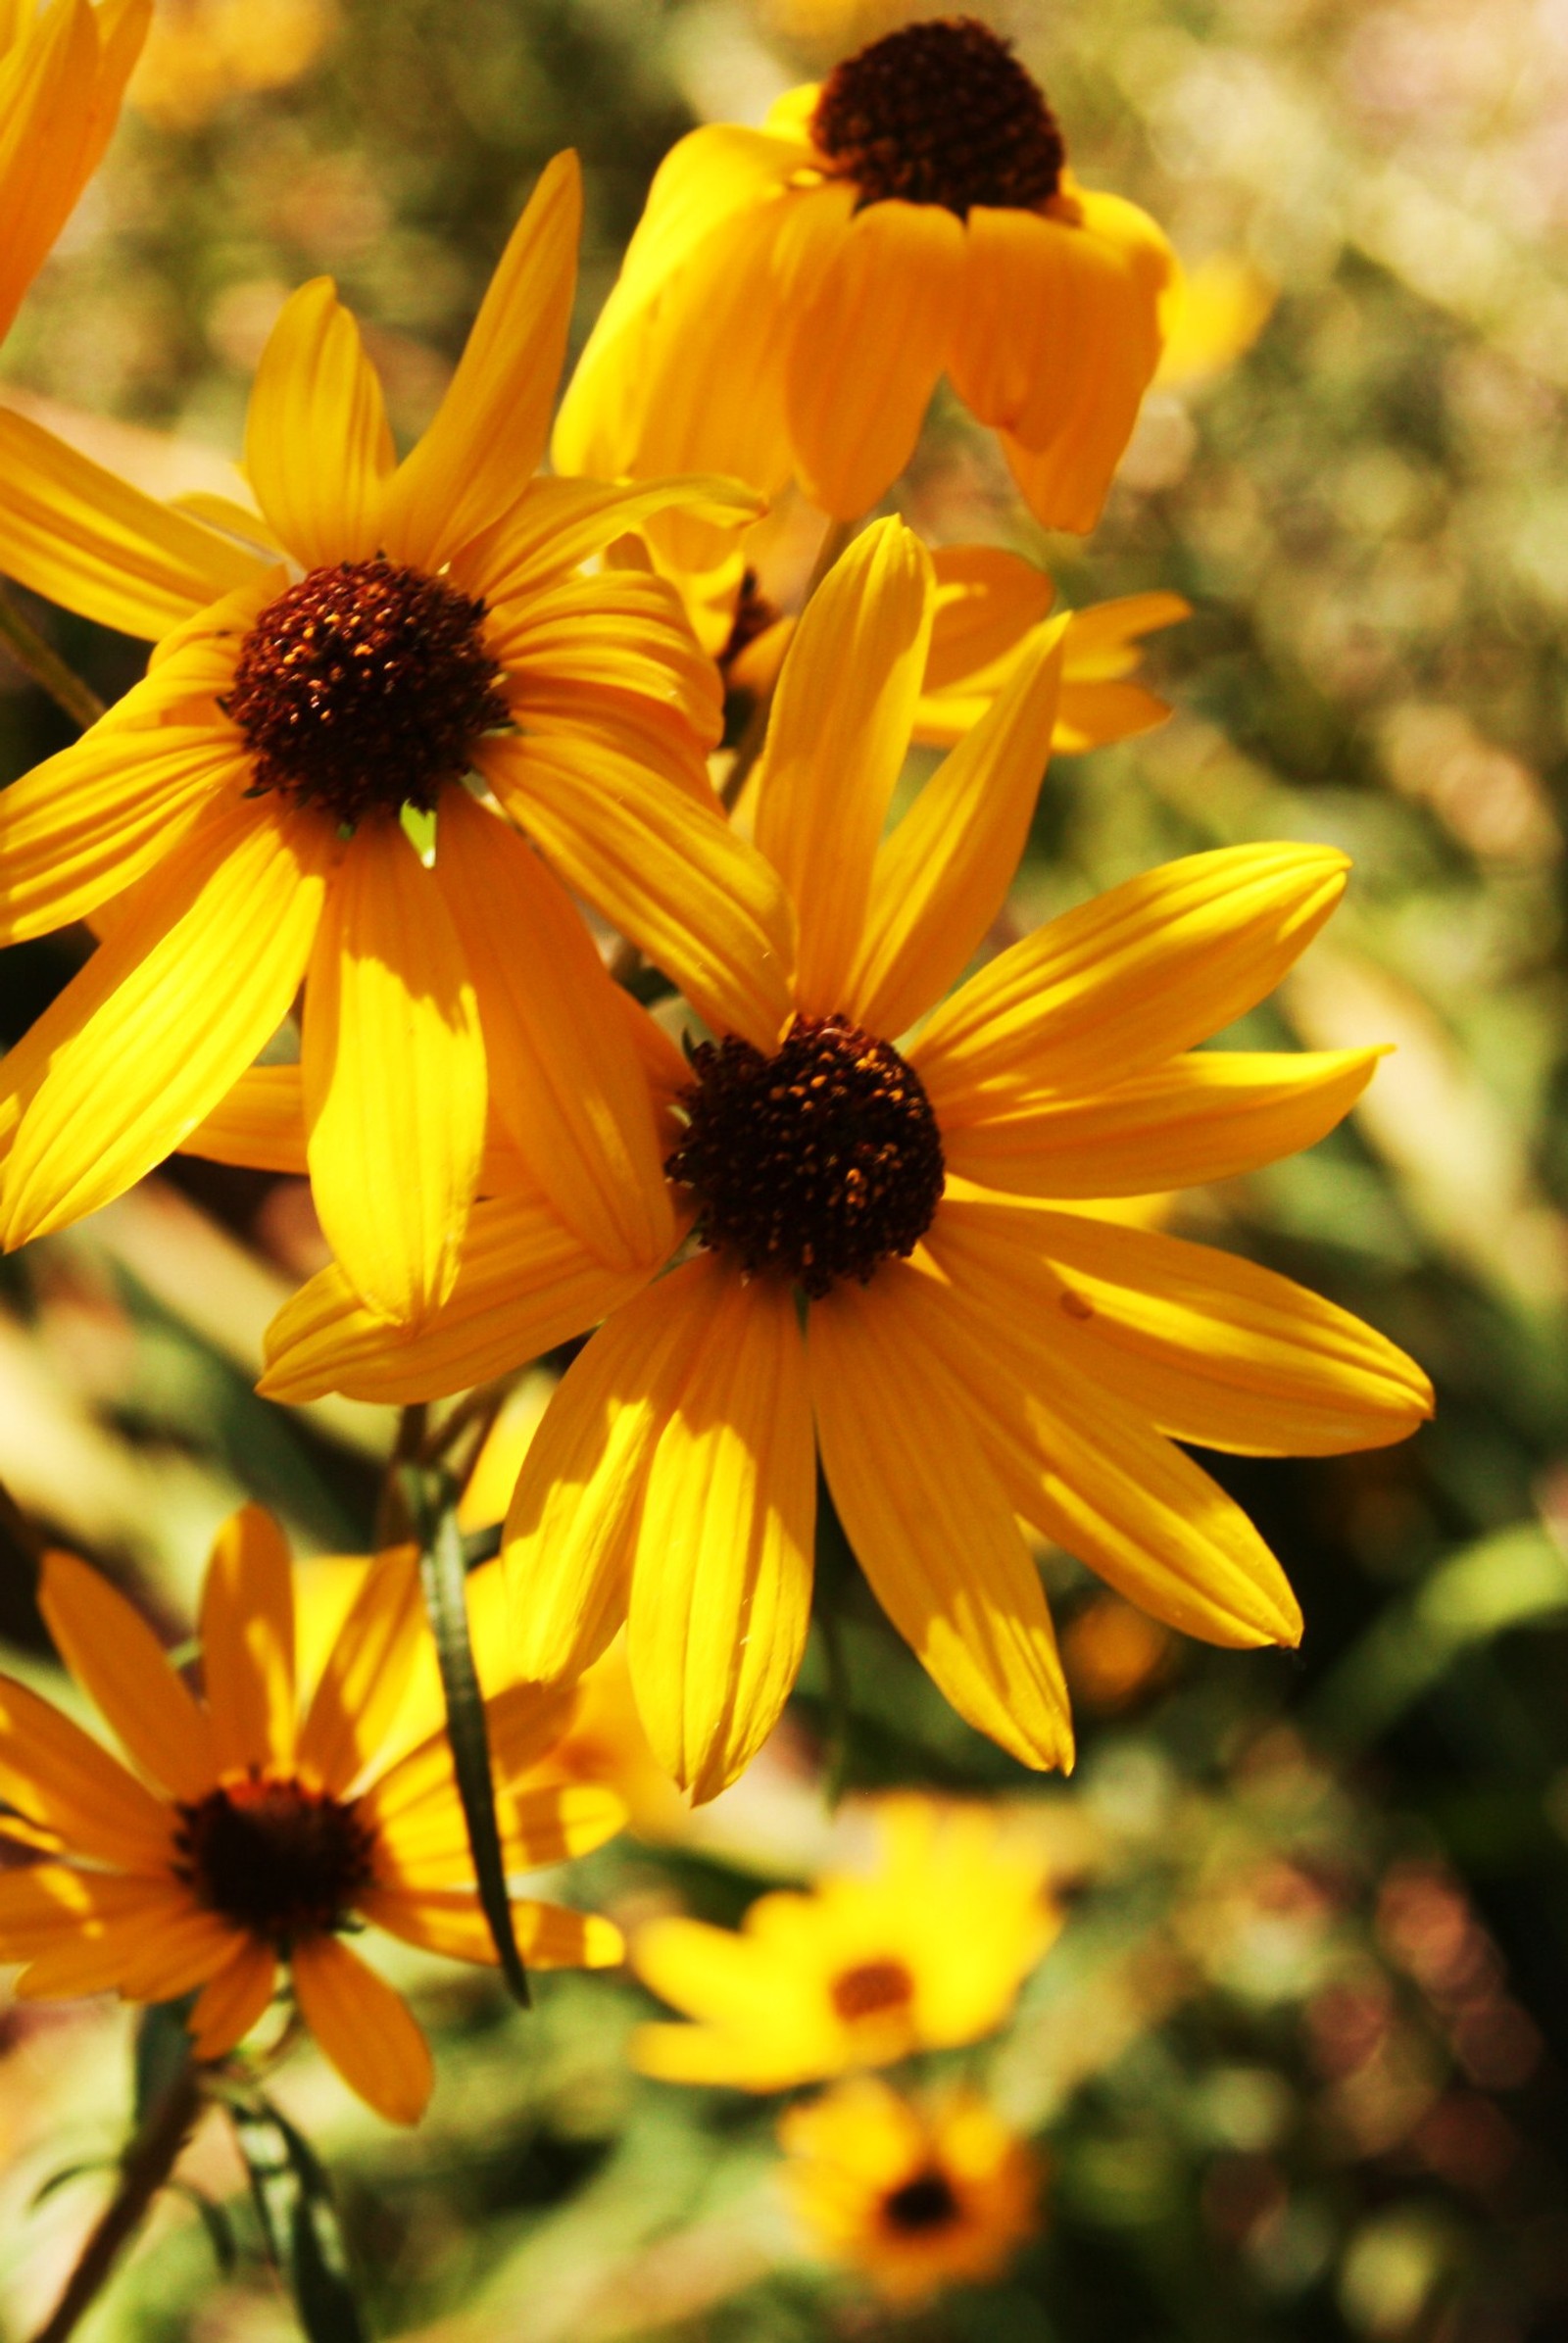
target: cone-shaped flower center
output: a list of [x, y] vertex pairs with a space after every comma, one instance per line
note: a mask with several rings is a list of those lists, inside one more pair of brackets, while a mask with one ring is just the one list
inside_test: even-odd
[[351, 1805], [296, 1782], [252, 1780], [224, 1784], [197, 1804], [180, 1806], [181, 1824], [176, 1836], [180, 1872], [201, 1903], [246, 1930], [285, 1948], [296, 1938], [342, 1927], [356, 1894], [370, 1879], [372, 1840]]
[[481, 639], [483, 606], [437, 578], [380, 557], [316, 568], [263, 610], [243, 642], [224, 708], [256, 755], [255, 789], [280, 791], [351, 827], [371, 813], [395, 814], [407, 803], [429, 811], [443, 784], [465, 773], [476, 738], [509, 722], [509, 710], [496, 686], [500, 671]]
[[681, 1095], [689, 1129], [664, 1167], [672, 1179], [693, 1191], [699, 1202], [698, 1234], [703, 1245], [731, 1252], [744, 1272], [784, 1274], [816, 1298], [847, 1277], [867, 1283], [880, 1261], [909, 1253], [932, 1220], [944, 1187], [944, 1162], [936, 1119], [918, 1076], [894, 1048], [836, 1016], [795, 1020], [779, 1051], [769, 1056], [738, 1037], [698, 1046], [691, 1055], [697, 1080]]
[[859, 1964], [841, 1973], [832, 1982], [831, 1999], [839, 2017], [849, 2022], [907, 2008], [913, 1997], [915, 1983], [907, 1968], [900, 1960], [880, 1959]]
[[920, 2172], [889, 2193], [882, 2205], [883, 2218], [892, 2228], [906, 2234], [924, 2233], [951, 2224], [958, 2219], [962, 2208], [947, 2175], [936, 2167]]
[[1035, 210], [1057, 191], [1064, 158], [1064, 141], [1043, 93], [999, 35], [975, 19], [963, 18], [912, 24], [883, 37], [836, 67], [822, 88], [811, 122], [812, 142], [840, 172], [855, 179], [866, 204], [892, 198], [946, 207], [962, 218], [972, 205]]

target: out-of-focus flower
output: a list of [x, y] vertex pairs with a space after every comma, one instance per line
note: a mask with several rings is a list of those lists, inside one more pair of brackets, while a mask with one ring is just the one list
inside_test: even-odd
[[[197, 2057], [214, 2061], [233, 2049], [269, 2008], [282, 1962], [304, 2020], [347, 2083], [390, 2121], [416, 2122], [434, 2079], [428, 2045], [404, 2002], [342, 1939], [365, 1920], [413, 1944], [472, 1962], [496, 1959], [477, 1895], [413, 1549], [390, 1550], [366, 1567], [306, 1706], [298, 1701], [294, 1588], [287, 1549], [271, 1518], [250, 1507], [228, 1522], [215, 1547], [201, 1607], [202, 1699], [191, 1692], [137, 1611], [83, 1563], [60, 1554], [46, 1559], [39, 1602], [62, 1655], [127, 1751], [128, 1767], [22, 1684], [0, 1679], [0, 1831], [38, 1852], [40, 1861], [0, 1874], [0, 1959], [26, 1963], [16, 1988], [23, 1997], [63, 1998], [114, 1989], [132, 2002], [197, 1995], [189, 2023]], [[504, 1854], [517, 1872], [594, 1847], [621, 1826], [622, 1807], [604, 1787], [538, 1774], [568, 1714], [570, 1697], [517, 1684], [486, 1704]], [[513, 1907], [520, 1950], [536, 1966], [604, 1966], [621, 1957], [618, 1932], [604, 1919], [522, 1900]]]
[[838, 2085], [815, 2102], [791, 2108], [780, 2119], [777, 2134], [786, 2153], [783, 2183], [804, 2234], [818, 2253], [860, 2273], [889, 2301], [911, 2302], [955, 2283], [998, 2276], [1019, 2246], [1040, 2228], [1041, 2162], [979, 2092], [962, 2088], [918, 2105], [874, 2078], [862, 2077]]
[[846, 520], [874, 506], [910, 459], [936, 380], [944, 373], [977, 419], [998, 429], [1020, 493], [1046, 526], [1092, 528], [1161, 351], [1163, 308], [1176, 283], [1175, 256], [1154, 221], [1122, 198], [1078, 188], [1065, 167], [1062, 137], [1041, 92], [1000, 36], [973, 19], [909, 24], [840, 64], [824, 83], [789, 93], [760, 131], [716, 124], [690, 133], [662, 165], [622, 269], [566, 393], [553, 442], [562, 472], [641, 478], [689, 466], [727, 472], [774, 495], [794, 472], [814, 504]]
[[[677, 1102], [686, 1127], [665, 1165], [702, 1248], [615, 1311], [568, 1368], [531, 1444], [506, 1525], [521, 1670], [546, 1681], [577, 1675], [627, 1620], [629, 1663], [650, 1740], [676, 1780], [706, 1800], [737, 1777], [774, 1724], [800, 1665], [809, 1616], [818, 1455], [849, 1540], [883, 1608], [958, 1712], [1032, 1767], [1071, 1760], [1067, 1700], [1045, 1593], [1019, 1516], [1164, 1622], [1225, 1645], [1296, 1640], [1300, 1611], [1251, 1522], [1176, 1441], [1251, 1453], [1328, 1453], [1402, 1439], [1430, 1412], [1427, 1378], [1382, 1336], [1290, 1281], [1218, 1251], [1099, 1217], [1086, 1203], [1225, 1178], [1314, 1142], [1339, 1121], [1368, 1082], [1379, 1052], [1214, 1053], [1193, 1048], [1269, 993], [1336, 904], [1346, 857], [1324, 847], [1270, 844], [1199, 854], [1136, 878], [1022, 939], [933, 1008], [973, 958], [1004, 902], [1027, 833], [1055, 715], [1062, 622], [1048, 623], [994, 705], [883, 839], [926, 667], [935, 585], [919, 540], [890, 520], [858, 538], [807, 607], [781, 675], [757, 784], [757, 840], [786, 884], [798, 924], [793, 959], [770, 965], [766, 1005], [737, 988], [710, 1013]], [[333, 1269], [316, 1278], [273, 1323], [263, 1389], [275, 1396], [433, 1397], [496, 1371], [513, 1323], [513, 1364], [535, 1353], [558, 1294], [518, 1281], [506, 1245], [538, 1208], [500, 1197], [474, 1211], [475, 1242], [450, 1300], [425, 1332], [389, 1340]]]
[[1040, 1850], [994, 1810], [907, 1796], [884, 1799], [874, 1810], [878, 1857], [869, 1872], [826, 1874], [808, 1893], [777, 1891], [751, 1905], [738, 1933], [678, 1916], [652, 1921], [633, 1937], [632, 1960], [644, 1981], [697, 2024], [643, 2026], [634, 2040], [633, 2058], [642, 2071], [667, 2079], [770, 2091], [978, 2039], [1004, 2022], [1023, 1980], [1048, 1949], [1061, 1925]]
[[1174, 1647], [1167, 1630], [1141, 1610], [1108, 1593], [1091, 1599], [1075, 1616], [1062, 1636], [1062, 1659], [1073, 1699], [1094, 1710], [1112, 1713], [1137, 1698], [1163, 1671]]
[[1223, 373], [1251, 347], [1272, 315], [1279, 288], [1257, 266], [1240, 255], [1216, 255], [1184, 275], [1180, 301], [1172, 307], [1166, 342], [1154, 379], [1160, 385], [1176, 389], [1196, 388]]
[[0, 337], [10, 328], [16, 310], [98, 164], [116, 124], [124, 88], [147, 32], [153, 0], [51, 0], [40, 10], [29, 0], [8, 0], [0, 9]]
[[144, 115], [166, 126], [187, 130], [204, 122], [232, 95], [286, 86], [306, 72], [318, 57], [337, 19], [333, 0], [162, 0], [129, 93], [131, 103]]
[[[702, 761], [720, 720], [718, 681], [662, 579], [581, 575], [583, 561], [653, 510], [683, 503], [716, 521], [752, 516], [756, 500], [725, 483], [678, 482], [631, 490], [534, 479], [570, 310], [581, 202], [574, 157], [550, 165], [501, 262], [446, 398], [419, 446], [396, 465], [379, 382], [328, 279], [306, 285], [284, 308], [258, 371], [245, 461], [264, 518], [205, 497], [180, 513], [154, 504], [15, 414], [0, 414], [0, 569], [100, 621], [158, 640], [148, 675], [96, 727], [0, 797], [0, 940], [24, 940], [113, 905], [112, 933], [0, 1068], [0, 1230], [8, 1246], [68, 1223], [117, 1195], [189, 1136], [272, 1038], [304, 983], [301, 1071], [312, 1189], [325, 1235], [369, 1307], [386, 1320], [416, 1321], [450, 1292], [480, 1169], [489, 1109], [612, 1284], [659, 1259], [672, 1230], [648, 1087], [619, 1003], [567, 890], [577, 888], [709, 1005], [788, 949], [788, 913], [774, 873], [722, 821]], [[538, 853], [466, 786], [474, 767]]]

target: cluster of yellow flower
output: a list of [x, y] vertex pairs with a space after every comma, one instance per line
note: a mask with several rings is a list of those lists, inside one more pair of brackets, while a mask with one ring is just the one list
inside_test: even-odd
[[[615, 1826], [613, 1800], [550, 1769], [575, 1682], [624, 1625], [637, 1705], [658, 1758], [699, 1801], [735, 1781], [774, 1725], [799, 1671], [810, 1611], [818, 1472], [876, 1598], [957, 1712], [1033, 1768], [1071, 1762], [1069, 1707], [1030, 1532], [1068, 1549], [1162, 1623], [1225, 1645], [1295, 1641], [1300, 1613], [1265, 1542], [1178, 1441], [1248, 1454], [1332, 1453], [1400, 1439], [1430, 1408], [1422, 1372], [1373, 1330], [1274, 1273], [1094, 1208], [1244, 1171], [1316, 1141], [1354, 1103], [1379, 1053], [1210, 1053], [1196, 1048], [1267, 995], [1340, 899], [1346, 858], [1317, 845], [1250, 844], [1153, 869], [985, 957], [1023, 850], [1049, 752], [1127, 736], [1163, 712], [1132, 676], [1140, 636], [1182, 613], [1167, 594], [1053, 617], [1051, 582], [1014, 554], [926, 546], [895, 515], [859, 527], [908, 463], [938, 376], [1000, 441], [1023, 501], [1048, 527], [1093, 527], [1181, 294], [1173, 253], [1145, 214], [1076, 183], [1048, 104], [1004, 40], [966, 18], [897, 29], [778, 106], [764, 128], [704, 127], [673, 149], [551, 429], [574, 286], [581, 193], [573, 156], [551, 164], [511, 239], [428, 432], [401, 461], [356, 322], [321, 279], [287, 302], [259, 366], [244, 443], [251, 503], [147, 497], [14, 412], [0, 410], [0, 570], [59, 605], [152, 644], [146, 676], [68, 749], [0, 793], [0, 941], [89, 923], [97, 949], [0, 1066], [0, 1237], [15, 1247], [104, 1204], [176, 1149], [307, 1176], [334, 1257], [274, 1323], [264, 1391], [439, 1402], [585, 1337], [527, 1450], [484, 1597], [507, 1661], [489, 1714], [503, 1844], [519, 1865], [588, 1845]], [[412, 2021], [338, 1939], [353, 1913], [441, 1951], [489, 1956], [410, 1553], [375, 1562], [297, 1728], [290, 1570], [275, 1530], [247, 1515], [220, 1538], [202, 1617], [205, 1701], [197, 1701], [127, 1607], [72, 1563], [49, 1566], [43, 1602], [63, 1651], [125, 1744], [133, 1776], [17, 1686], [0, 1694], [0, 1788], [40, 1862], [0, 1879], [0, 1955], [29, 1962], [23, 1990], [165, 1998], [195, 1988], [198, 2051], [220, 2056], [261, 2017], [286, 1956], [301, 2009], [350, 2081], [392, 2117], [418, 2114], [429, 2067]], [[145, 24], [148, 0], [0, 0], [0, 325], [100, 153]], [[852, 2112], [928, 2230], [944, 2167], [910, 2123], [949, 2125], [1019, 2220], [1028, 2185], [966, 2105], [918, 2121], [859, 2083]], [[758, 516], [792, 492], [827, 516], [812, 589], [793, 619], [770, 607], [751, 570]], [[759, 1908], [755, 1948], [778, 1965], [763, 2055], [823, 2074], [838, 2011], [784, 2025], [777, 1993], [805, 1988], [791, 1907]], [[533, 1961], [613, 1959], [609, 1925], [524, 1905], [517, 1932]], [[949, 2041], [993, 2019], [926, 2013], [914, 1966], [904, 1997], [852, 2018]], [[649, 2039], [663, 2073], [724, 2070], [717, 2044]], [[911, 739], [951, 753], [892, 820]], [[816, 2159], [837, 2120], [826, 2103], [791, 2119], [790, 2146]], [[622, 939], [608, 966], [582, 905]], [[658, 1982], [674, 1937], [643, 1951]]]

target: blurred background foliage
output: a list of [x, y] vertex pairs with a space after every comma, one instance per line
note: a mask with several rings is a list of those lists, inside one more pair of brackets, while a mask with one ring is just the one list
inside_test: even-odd
[[[933, 539], [1005, 541], [1048, 561], [1073, 603], [1155, 585], [1183, 591], [1197, 613], [1152, 652], [1177, 712], [1158, 734], [1053, 768], [1016, 904], [1028, 920], [1173, 853], [1253, 836], [1332, 839], [1356, 859], [1349, 903], [1282, 995], [1231, 1039], [1397, 1044], [1356, 1122], [1306, 1158], [1174, 1205], [1170, 1224], [1227, 1242], [1337, 1296], [1416, 1352], [1440, 1385], [1438, 1421], [1402, 1448], [1312, 1464], [1219, 1462], [1294, 1577], [1309, 1621], [1299, 1658], [1181, 1645], [1050, 1556], [1082, 1732], [1077, 1778], [1040, 1785], [945, 1711], [849, 1572], [825, 1577], [854, 1696], [835, 1716], [818, 1647], [785, 1727], [747, 1782], [693, 1823], [660, 1799], [570, 1885], [626, 1920], [679, 1905], [719, 1920], [856, 1838], [854, 1797], [830, 1820], [817, 1788], [826, 1747], [854, 1791], [895, 1781], [1028, 1802], [1073, 1910], [1006, 2035], [963, 2061], [1049, 2148], [1049, 2224], [1007, 2278], [896, 2319], [805, 2257], [774, 2193], [769, 2104], [637, 2080], [622, 2042], [650, 2002], [629, 1979], [558, 1979], [523, 2018], [482, 1977], [398, 1959], [439, 2039], [441, 2082], [423, 2134], [394, 2138], [305, 2061], [280, 2094], [336, 2169], [378, 2330], [455, 2343], [579, 2343], [656, 2333], [718, 2343], [881, 2332], [1047, 2343], [1533, 2343], [1568, 2333], [1568, 1489], [1564, 1454], [1568, 1149], [1562, 929], [1568, 585], [1568, 9], [1561, 0], [1057, 0], [980, 12], [1016, 36], [1064, 119], [1078, 171], [1153, 209], [1197, 274], [1211, 325], [1152, 396], [1102, 530], [1086, 545], [1041, 539], [1018, 515], [993, 449], [941, 405], [902, 502]], [[405, 436], [427, 418], [521, 197], [557, 146], [580, 148], [590, 193], [578, 334], [602, 299], [659, 156], [696, 119], [757, 119], [774, 93], [904, 18], [905, 9], [817, 0], [164, 0], [133, 110], [5, 351], [3, 395], [162, 490], [224, 477], [255, 359], [287, 288], [328, 270], [361, 316]], [[268, 1408], [249, 1391], [265, 1319], [321, 1252], [301, 1184], [186, 1163], [0, 1269], [0, 1473], [24, 1514], [0, 1522], [5, 1664], [61, 1690], [27, 1590], [37, 1535], [89, 1553], [179, 1636], [208, 1538], [242, 1493], [278, 1506], [307, 1549], [363, 1548], [391, 1422], [369, 1407]], [[91, 2207], [87, 2180], [28, 2204], [55, 2168], [114, 2151], [129, 2090], [123, 2012], [0, 2011], [0, 2335], [24, 2334], [53, 2295]], [[253, 2254], [220, 2282], [190, 2208], [172, 2201], [89, 2331], [107, 2340], [284, 2336], [289, 2315]], [[13, 1040], [84, 949], [70, 936], [8, 954], [2, 1023]], [[15, 774], [68, 737], [62, 717], [0, 671], [0, 769]], [[35, 608], [37, 618], [106, 693], [136, 673], [137, 648]], [[189, 2169], [220, 2199], [240, 2193], [216, 2132]], [[1226, 321], [1267, 316], [1251, 349], [1225, 366]]]

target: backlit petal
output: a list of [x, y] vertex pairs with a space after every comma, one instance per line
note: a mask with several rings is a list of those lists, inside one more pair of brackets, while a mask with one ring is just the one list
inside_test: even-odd
[[986, 546], [942, 546], [932, 552], [936, 587], [935, 612], [923, 690], [926, 694], [944, 691], [1007, 654], [1050, 613], [1055, 592], [1051, 577], [1034, 563], [1001, 548]]
[[390, 2122], [413, 2125], [422, 2117], [435, 2081], [433, 2063], [426, 2039], [401, 1996], [338, 1938], [318, 1935], [296, 1943], [291, 1958], [291, 1974], [300, 2011], [324, 2055], [353, 2091]]
[[298, 1739], [297, 1764], [325, 1789], [342, 1795], [377, 1758], [386, 1727], [396, 1716], [418, 1651], [424, 1623], [417, 1553], [412, 1546], [386, 1551], [373, 1561], [346, 1621], [330, 1650]]
[[220, 1768], [227, 1774], [291, 1766], [295, 1747], [295, 1639], [293, 1585], [288, 1547], [274, 1519], [259, 1506], [247, 1505], [225, 1522], [215, 1542], [203, 1590], [200, 1623], [203, 1682]]
[[162, 1873], [172, 1856], [171, 1812], [118, 1761], [60, 1712], [20, 1684], [0, 1676], [0, 1794], [27, 1819], [59, 1831], [66, 1845], [128, 1871]]
[[677, 509], [693, 525], [726, 539], [758, 517], [764, 508], [760, 496], [734, 480], [707, 473], [628, 485], [605, 480], [547, 478], [534, 480], [514, 509], [464, 556], [464, 577], [490, 607], [500, 608], [569, 580], [580, 567], [616, 539]]
[[38, 1604], [58, 1650], [136, 1765], [179, 1801], [197, 1801], [214, 1786], [218, 1772], [212, 1728], [144, 1618], [103, 1576], [70, 1554], [52, 1552], [45, 1556], [38, 1593]]
[[[497, 1956], [488, 1924], [474, 1896], [431, 1891], [421, 1893], [376, 1889], [360, 1899], [365, 1916], [393, 1935], [429, 1951], [477, 1963], [495, 1964]], [[513, 1926], [521, 1956], [528, 1967], [544, 1970], [567, 1967], [605, 1968], [617, 1965], [625, 1955], [620, 1932], [605, 1918], [520, 1897], [512, 1905]]]
[[236, 1949], [227, 1962], [204, 1986], [187, 2021], [196, 2058], [211, 2061], [224, 2056], [237, 2045], [267, 2012], [275, 1988], [277, 1957], [270, 1944], [249, 1939]]
[[246, 425], [245, 469], [263, 513], [283, 545], [307, 570], [321, 563], [365, 560], [378, 549], [382, 484], [394, 465], [394, 451], [380, 382], [363, 348], [358, 324], [337, 300], [331, 279], [318, 278], [296, 290], [274, 323], [257, 369]]

